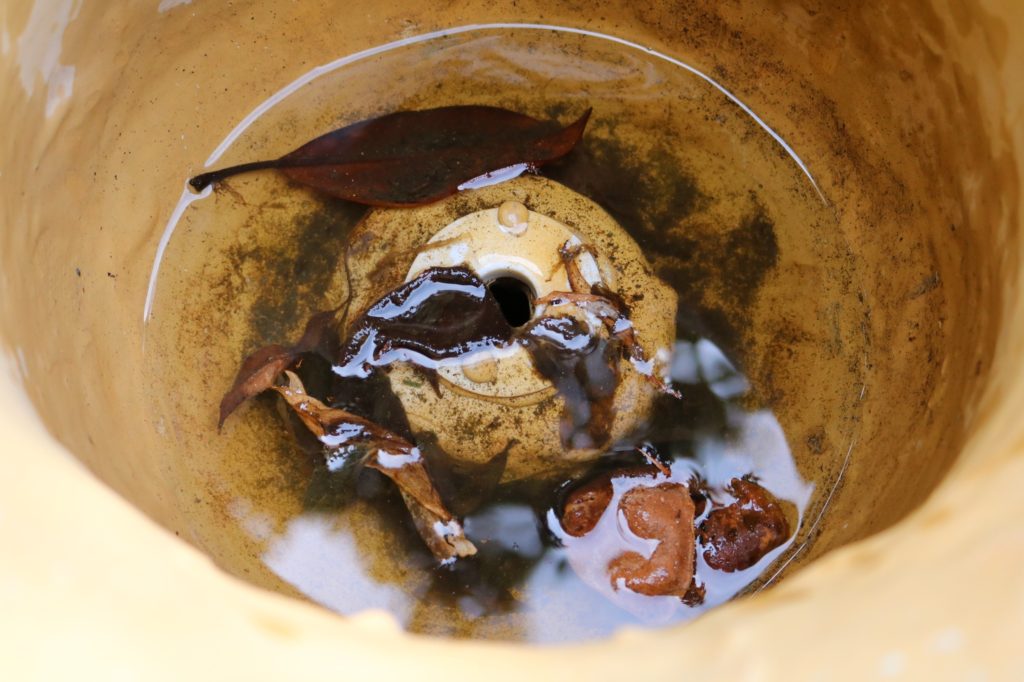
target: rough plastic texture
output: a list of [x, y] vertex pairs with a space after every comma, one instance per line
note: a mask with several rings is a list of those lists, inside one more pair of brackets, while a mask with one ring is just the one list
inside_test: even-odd
[[[362, 677], [427, 680], [540, 678], [568, 670], [585, 679], [678, 679], [681, 660], [693, 679], [1021, 678], [1018, 640], [1024, 626], [1020, 487], [1024, 480], [1024, 301], [1021, 297], [1022, 217], [1024, 7], [1013, 0], [850, 7], [814, 0], [763, 4], [596, 2], [581, 14], [576, 3], [522, 1], [513, 7], [474, 1], [439, 8], [435, 3], [300, 4], [168, 2], [128, 5], [11, 1], [0, 19], [0, 117], [9, 133], [0, 144], [0, 339], [4, 348], [0, 398], [0, 528], [1, 678], [18, 679], [121, 675], [152, 679], [226, 678], [271, 679]], [[183, 495], [161, 449], [181, 424], [148, 418], [165, 398], [145, 386], [142, 313], [151, 262], [177, 191], [234, 124], [280, 87], [331, 58], [442, 27], [515, 21], [548, 22], [615, 34], [691, 62], [726, 83], [808, 161], [871, 285], [861, 292], [871, 311], [859, 323], [875, 352], [850, 396], [864, 402], [856, 448], [830, 512], [839, 518], [801, 558], [819, 557], [772, 590], [718, 610], [686, 628], [623, 633], [607, 642], [551, 649], [403, 637], [381, 613], [346, 619], [231, 578], [201, 554], [183, 520]], [[779, 364], [774, 398], [785, 403], [809, 377], [789, 375]], [[194, 376], [182, 376], [182, 390], [203, 389], [209, 367], [201, 357]], [[830, 444], [817, 430], [796, 435], [814, 451]]]

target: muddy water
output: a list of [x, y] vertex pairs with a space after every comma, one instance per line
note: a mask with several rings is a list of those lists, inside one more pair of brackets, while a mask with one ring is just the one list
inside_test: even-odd
[[[724, 503], [731, 478], [751, 474], [783, 501], [795, 536], [749, 569], [728, 574], [708, 567], [698, 547], [697, 580], [706, 590], [702, 604], [638, 612], [612, 602], [578, 577], [551, 525], [550, 513], [564, 497], [566, 480], [527, 481], [500, 487], [472, 500], [472, 486], [464, 486], [465, 528], [481, 552], [451, 569], [435, 568], [392, 485], [375, 472], [330, 472], [312, 442], [271, 396], [260, 397], [216, 432], [216, 407], [242, 356], [262, 345], [296, 338], [309, 314], [344, 302], [350, 287], [345, 268], [347, 238], [363, 210], [312, 195], [269, 173], [236, 178], [225, 189], [199, 199], [186, 194], [155, 278], [146, 339], [158, 426], [181, 446], [166, 470], [194, 511], [189, 537], [228, 570], [262, 586], [303, 597], [345, 614], [369, 607], [387, 608], [409, 630], [433, 634], [549, 642], [602, 636], [623, 624], [655, 625], [683, 620], [776, 578], [828, 519], [827, 502], [851, 453], [857, 415], [852, 398], [865, 362], [852, 269], [827, 206], [804, 168], [764, 126], [707, 80], [674, 63], [607, 39], [546, 30], [501, 28], [410, 42], [330, 69], [301, 87], [289, 89], [230, 134], [212, 161], [220, 165], [276, 156], [331, 128], [388, 111], [461, 103], [493, 104], [564, 121], [590, 105], [595, 111], [581, 148], [545, 174], [598, 201], [643, 246], [657, 273], [681, 295], [671, 376], [683, 399], [660, 398], [650, 421], [633, 439], [654, 444], [678, 476], [694, 474]], [[631, 442], [618, 444], [590, 473], [638, 463]], [[381, 402], [370, 417], [386, 418], [399, 407]], [[417, 434], [420, 446], [430, 448], [429, 434]]]

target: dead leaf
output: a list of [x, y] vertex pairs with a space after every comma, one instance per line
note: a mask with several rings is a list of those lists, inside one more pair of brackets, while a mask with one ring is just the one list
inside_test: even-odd
[[763, 487], [751, 481], [734, 478], [730, 485], [730, 490], [737, 499], [733, 504], [712, 510], [700, 527], [700, 541], [707, 547], [704, 552], [704, 560], [713, 568], [727, 572], [733, 572], [751, 567], [772, 550], [784, 543], [790, 534], [789, 524], [778, 499]]
[[248, 163], [199, 175], [188, 181], [197, 191], [236, 174], [263, 169], [277, 169], [296, 182], [340, 199], [375, 206], [412, 206], [430, 203], [455, 193], [462, 184], [491, 172], [520, 164], [535, 168], [568, 154], [581, 138], [590, 114], [590, 109], [572, 124], [558, 129], [553, 123], [497, 107], [470, 105], [461, 105], [414, 111], [397, 112], [355, 123], [320, 136], [278, 159]]
[[304, 353], [319, 352], [330, 360], [333, 353], [332, 346], [336, 345], [335, 318], [336, 310], [318, 312], [307, 322], [303, 335], [298, 343], [290, 347], [275, 344], [258, 349], [244, 360], [230, 389], [225, 394], [220, 402], [218, 428], [222, 426], [225, 420], [243, 403], [250, 398], [273, 387], [279, 376], [287, 369]]
[[301, 381], [293, 372], [286, 372], [289, 385], [272, 387], [283, 397], [313, 434], [330, 450], [340, 450], [355, 447], [365, 450], [364, 465], [380, 472], [392, 480], [403, 494], [417, 527], [428, 546], [438, 559], [443, 562], [458, 556], [467, 556], [475, 553], [476, 549], [463, 533], [461, 525], [446, 508], [431, 480], [420, 452], [413, 444], [373, 422], [341, 409], [329, 407], [306, 393]]
[[553, 385], [564, 401], [560, 430], [561, 443], [565, 449], [599, 449], [608, 444], [615, 415], [614, 396], [620, 380], [617, 346], [604, 336], [595, 334], [585, 323], [573, 317], [543, 316], [521, 328], [522, 342], [530, 353], [536, 371]]
[[658, 544], [653, 553], [647, 558], [636, 552], [627, 552], [614, 559], [608, 566], [612, 586], [621, 585], [634, 592], [650, 596], [672, 595], [683, 597], [689, 593], [695, 570], [694, 505], [687, 487], [676, 483], [663, 483], [655, 487], [637, 486], [626, 492], [619, 503], [619, 510], [626, 520], [631, 531], [640, 537], [657, 540]]
[[402, 495], [417, 530], [434, 557], [443, 564], [448, 564], [456, 558], [475, 555], [477, 551], [476, 547], [466, 538], [461, 524], [455, 518], [450, 518], [446, 521], [442, 519], [418, 502], [418, 500], [402, 490]]
[[350, 335], [339, 355], [338, 372], [343, 376], [364, 376], [374, 367], [384, 366], [398, 359], [411, 361], [431, 370], [435, 361], [456, 357], [478, 350], [507, 344], [512, 336], [512, 330], [484, 282], [465, 266], [430, 268], [380, 298], [352, 326]]

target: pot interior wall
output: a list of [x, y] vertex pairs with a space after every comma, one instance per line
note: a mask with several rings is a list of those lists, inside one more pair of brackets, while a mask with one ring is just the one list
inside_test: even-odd
[[[259, 3], [161, 3], [161, 10], [85, 5], [74, 15], [53, 3], [16, 3], [6, 16], [6, 34], [60, 47], [56, 64], [20, 46], [18, 78], [8, 73], [0, 111], [12, 135], [3, 140], [1, 323], [4, 343], [18, 356], [25, 386], [50, 430], [99, 477], [161, 523], [207, 552], [222, 566], [260, 585], [293, 593], [260, 559], [267, 535], [239, 532], [238, 486], [269, 494], [295, 471], [208, 465], [203, 453], [228, 453], [216, 429], [215, 406], [240, 348], [209, 349], [223, 333], [228, 338], [257, 303], [257, 291], [242, 289], [236, 298], [187, 288], [204, 263], [196, 251], [161, 282], [162, 305], [185, 301], [191, 317], [175, 328], [142, 320], [153, 259], [187, 177], [198, 169], [228, 131], [262, 101], [311, 68], [347, 53], [440, 28], [480, 23], [538, 21], [599, 31], [648, 45], [691, 64], [732, 90], [800, 155], [824, 196], [818, 223], [775, 220], [771, 240], [782, 256], [751, 287], [747, 260], [737, 268], [680, 268], [692, 280], [690, 305], [731, 322], [709, 331], [744, 367], [759, 400], [775, 411], [806, 477], [832, 471], [836, 486], [818, 490], [796, 564], [896, 523], [923, 500], [949, 470], [967, 434], [995, 340], [1000, 284], [1013, 265], [1002, 258], [1010, 236], [996, 232], [1019, 191], [1011, 158], [997, 151], [1009, 124], [980, 102], [999, 103], [982, 76], [1001, 56], [1007, 33], [980, 10], [948, 15], [922, 3], [881, 10], [842, 10], [830, 3], [767, 3], [755, 10], [711, 3], [666, 4], [601, 3], [584, 18], [569, 7], [527, 2], [501, 13], [479, 2], [437, 11], [427, 2], [362, 11]], [[693, 220], [665, 227], [666, 251], [700, 233], [719, 250], [696, 265], [719, 262], [735, 245]], [[293, 326], [322, 301], [307, 296], [281, 319]], [[778, 183], [788, 192], [812, 192], [799, 168]], [[253, 448], [272, 431], [266, 425], [235, 433]], [[752, 174], [782, 149], [773, 140], [750, 162]], [[253, 235], [250, 253], [278, 245], [283, 235]], [[339, 284], [326, 273], [317, 293], [339, 292]], [[258, 278], [257, 261], [249, 261], [238, 274]], [[576, 38], [565, 38], [563, 57], [571, 61]], [[477, 98], [501, 100], [496, 92], [477, 91]], [[216, 313], [214, 326], [201, 315], [207, 306]]]

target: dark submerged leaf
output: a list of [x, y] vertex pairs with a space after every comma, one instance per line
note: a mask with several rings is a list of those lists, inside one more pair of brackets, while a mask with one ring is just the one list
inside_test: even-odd
[[433, 369], [437, 362], [478, 350], [506, 345], [512, 337], [512, 330], [484, 282], [465, 266], [431, 268], [393, 290], [374, 303], [352, 326], [352, 330], [340, 353], [337, 371], [341, 376], [365, 376], [375, 367], [385, 366], [397, 360], [407, 360], [427, 369]]
[[557, 128], [556, 124], [497, 107], [460, 105], [415, 111], [397, 112], [346, 126], [321, 136], [277, 159], [244, 164], [199, 175], [189, 180], [192, 187], [199, 190], [235, 174], [271, 168], [279, 170], [294, 181], [340, 199], [375, 206], [414, 206], [433, 202], [455, 193], [461, 184], [493, 171], [519, 164], [537, 167], [567, 155], [581, 138], [590, 114], [590, 109], [568, 126]]
[[561, 444], [568, 449], [604, 448], [608, 443], [615, 415], [614, 396], [620, 380], [617, 344], [592, 333], [584, 323], [572, 317], [541, 317], [525, 328], [524, 344], [530, 353], [537, 372], [552, 383], [565, 402], [560, 428]]
[[463, 517], [475, 511], [488, 501], [492, 500], [506, 469], [510, 450], [518, 442], [514, 439], [509, 441], [505, 448], [491, 459], [483, 463], [468, 462], [455, 459], [440, 447], [435, 434], [427, 432], [417, 434], [415, 441], [426, 460], [433, 482], [443, 497], [447, 500], [450, 511], [458, 517]]
[[346, 506], [356, 495], [357, 478], [362, 469], [357, 458], [353, 457], [336, 470], [332, 470], [326, 463], [321, 463], [313, 469], [312, 473], [303, 498], [303, 507], [307, 509], [322, 510], [336, 510]]

